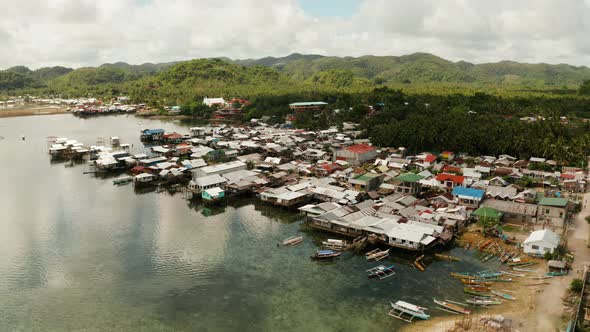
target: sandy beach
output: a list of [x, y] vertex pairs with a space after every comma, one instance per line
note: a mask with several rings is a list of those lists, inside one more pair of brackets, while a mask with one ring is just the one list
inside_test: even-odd
[[[590, 252], [587, 247], [587, 240], [590, 233], [590, 227], [584, 218], [590, 214], [590, 208], [586, 205], [576, 217], [574, 222], [570, 226], [567, 233], [568, 248], [575, 257], [570, 273], [566, 276], [540, 280], [531, 279], [534, 275], [539, 275], [545, 272], [545, 262], [541, 261], [535, 268], [539, 272], [527, 273], [526, 277], [514, 277], [514, 282], [502, 284], [494, 284], [494, 288], [517, 297], [517, 301], [505, 301], [502, 305], [494, 306], [478, 311], [470, 317], [466, 317], [458, 315], [437, 318], [427, 321], [420, 321], [405, 327], [403, 331], [430, 331], [434, 332], [449, 331], [466, 331], [456, 327], [462, 320], [465, 326], [470, 319], [473, 324], [482, 317], [500, 315], [512, 320], [512, 327], [520, 332], [531, 331], [547, 332], [565, 328], [571, 316], [571, 309], [563, 303], [568, 287], [573, 279], [582, 277], [584, 266], [590, 264]], [[586, 202], [590, 197], [590, 193], [585, 193], [584, 198]], [[470, 331], [477, 331], [476, 327], [472, 325]]]

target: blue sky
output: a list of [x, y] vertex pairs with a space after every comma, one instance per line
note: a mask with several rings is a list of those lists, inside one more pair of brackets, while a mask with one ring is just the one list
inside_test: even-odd
[[315, 16], [327, 16], [348, 17], [353, 15], [357, 10], [361, 0], [298, 0], [300, 4], [304, 11], [310, 15]]

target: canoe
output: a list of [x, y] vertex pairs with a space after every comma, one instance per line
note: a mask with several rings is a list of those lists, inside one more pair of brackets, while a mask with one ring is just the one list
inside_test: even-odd
[[463, 284], [470, 285], [478, 285], [491, 286], [492, 283], [491, 282], [476, 280], [478, 279], [461, 279], [461, 281]]
[[310, 256], [311, 259], [320, 260], [325, 260], [334, 258], [338, 257], [342, 254], [341, 253], [336, 251], [330, 250], [319, 250], [314, 253], [314, 254]]
[[291, 246], [296, 245], [304, 241], [302, 236], [293, 236], [283, 240], [282, 244], [285, 246], [289, 245]]
[[468, 299], [464, 300], [468, 303], [474, 305], [482, 306], [493, 305], [498, 305], [502, 303], [501, 301], [488, 298], [479, 298], [475, 297], [477, 298]]
[[451, 311], [467, 315], [471, 314], [471, 310], [467, 309], [455, 304], [449, 303], [450, 302], [434, 299], [433, 298], [434, 303], [435, 303]]
[[504, 293], [497, 291], [493, 290], [490, 292], [495, 295], [501, 297], [505, 299], [511, 300], [515, 300], [517, 299], [513, 296], [509, 294]]
[[560, 276], [564, 276], [568, 274], [568, 272], [567, 270], [564, 270], [560, 271], [554, 271], [546, 273], [546, 276], [555, 277]]
[[460, 259], [456, 257], [448, 255], [436, 253], [435, 254], [436, 257], [444, 260], [453, 261], [460, 261]]
[[492, 297], [492, 295], [491, 293], [479, 291], [473, 290], [465, 286], [464, 291], [467, 295], [468, 294], [475, 296], [482, 297]]
[[471, 285], [471, 286], [464, 287], [467, 288], [473, 291], [482, 292], [486, 292], [491, 290], [490, 286], [482, 285]]

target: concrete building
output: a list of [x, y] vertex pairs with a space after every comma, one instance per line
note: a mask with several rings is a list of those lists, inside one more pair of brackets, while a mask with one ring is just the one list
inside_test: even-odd
[[419, 181], [423, 179], [423, 177], [412, 173], [405, 173], [394, 178], [392, 182], [394, 186], [394, 191], [397, 193], [410, 194], [415, 195], [421, 192], [421, 185]]
[[383, 181], [385, 175], [374, 173], [366, 173], [361, 175], [360, 175], [353, 178], [349, 179], [349, 183], [352, 185], [354, 190], [359, 191], [366, 191], [364, 192], [370, 191], [377, 190]]
[[538, 256], [544, 255], [546, 252], [553, 253], [559, 245], [560, 241], [560, 237], [555, 233], [549, 230], [546, 229], [542, 230], [533, 231], [529, 237], [524, 241], [524, 246], [523, 250], [526, 254]]
[[542, 222], [554, 227], [563, 228], [565, 221], [569, 218], [569, 214], [572, 210], [572, 205], [569, 200], [565, 198], [544, 197], [539, 201], [538, 208], [537, 216], [539, 222]]
[[377, 158], [377, 151], [375, 147], [365, 144], [357, 144], [335, 151], [335, 159], [345, 161], [352, 165], [359, 165], [365, 162]]

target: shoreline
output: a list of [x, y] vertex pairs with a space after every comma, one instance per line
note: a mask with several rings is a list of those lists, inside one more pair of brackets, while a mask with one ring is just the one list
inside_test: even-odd
[[8, 108], [0, 109], [0, 118], [20, 117], [29, 116], [44, 115], [48, 115], [65, 114], [70, 112], [66, 109], [61, 107], [36, 107], [32, 108]]

